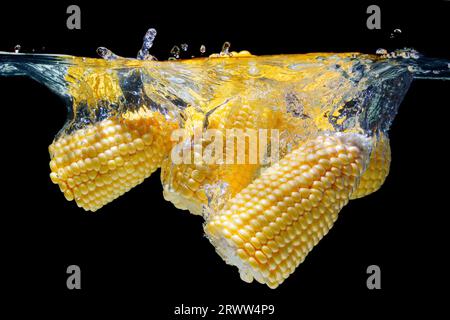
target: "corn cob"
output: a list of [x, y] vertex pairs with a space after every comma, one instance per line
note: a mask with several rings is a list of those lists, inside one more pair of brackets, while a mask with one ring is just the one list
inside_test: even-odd
[[349, 199], [355, 199], [363, 197], [377, 191], [383, 184], [388, 174], [391, 160], [391, 152], [389, 140], [386, 134], [381, 133], [378, 138], [378, 141], [375, 143], [374, 148], [370, 157], [370, 161], [368, 167], [362, 175], [358, 186]]
[[[203, 206], [208, 200], [205, 188], [209, 186], [216, 186], [220, 183], [225, 184], [228, 196], [233, 196], [253, 180], [261, 164], [249, 163], [248, 158], [250, 147], [247, 140], [245, 146], [246, 159], [244, 163], [222, 164], [201, 162], [194, 164], [194, 154], [189, 164], [173, 164], [170, 158], [164, 161], [162, 167], [161, 177], [164, 188], [163, 194], [165, 199], [171, 202], [179, 209], [186, 209], [195, 214], [201, 214]], [[224, 155], [229, 154], [236, 158], [237, 143], [233, 145], [235, 149], [227, 150], [225, 135], [227, 129], [262, 129], [274, 127], [276, 120], [269, 110], [253, 108], [246, 104], [242, 105], [230, 103], [218, 109], [208, 118], [208, 129], [215, 129], [223, 133]], [[188, 146], [193, 153], [198, 152], [198, 158], [202, 158], [201, 150], [206, 148], [210, 142], [202, 140], [194, 141], [192, 132], [196, 130], [203, 131], [202, 125], [205, 119], [199, 122], [198, 117], [194, 116], [195, 125], [188, 121], [185, 126], [187, 132]]]
[[242, 280], [250, 282], [254, 279], [261, 283], [265, 283], [271, 288], [275, 288], [285, 280], [305, 258], [308, 253], [331, 228], [341, 208], [346, 204], [363, 167], [366, 152], [365, 139], [355, 134], [343, 134], [334, 136], [321, 136], [305, 142], [277, 163], [263, 172], [261, 176], [230, 200], [220, 212], [210, 215], [205, 225], [205, 232], [217, 251], [228, 264], [238, 266]]
[[70, 134], [63, 135], [50, 145], [49, 149], [51, 158], [50, 164], [51, 172], [50, 176], [52, 181], [59, 186], [68, 201], [75, 199], [77, 205], [87, 210], [94, 211], [118, 197], [140, 183], [160, 166], [163, 159], [168, 153], [171, 147], [169, 141], [171, 130], [175, 128], [176, 124], [167, 120], [162, 114], [141, 107], [140, 111], [128, 112], [116, 118], [107, 119], [78, 130]]
[[68, 91], [73, 100], [73, 107], [75, 111], [80, 103], [85, 103], [89, 106], [93, 107], [100, 101], [117, 102], [123, 94], [119, 84], [119, 80], [117, 74], [113, 71], [107, 70], [108, 64], [106, 61], [97, 59], [95, 61], [90, 61], [91, 68], [86, 68], [81, 60], [83, 58], [75, 58], [80, 63], [75, 63], [67, 69], [66, 80], [68, 84]]

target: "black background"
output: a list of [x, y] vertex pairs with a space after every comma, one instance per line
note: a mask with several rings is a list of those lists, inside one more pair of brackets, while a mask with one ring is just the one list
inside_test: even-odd
[[[196, 305], [268, 303], [276, 305], [276, 315], [267, 319], [301, 319], [305, 314], [367, 317], [371, 315], [411, 315], [423, 310], [427, 315], [445, 310], [448, 293], [448, 172], [449, 82], [420, 80], [413, 82], [390, 132], [393, 161], [390, 174], [382, 189], [374, 195], [352, 202], [343, 209], [335, 226], [290, 278], [275, 291], [261, 285], [242, 283], [235, 267], [226, 266], [203, 235], [201, 218], [176, 209], [163, 199], [158, 170], [144, 183], [95, 213], [87, 213], [65, 200], [58, 187], [50, 182], [48, 146], [65, 121], [66, 111], [62, 101], [42, 86], [28, 79], [0, 78], [2, 198], [0, 225], [2, 242], [0, 286], [3, 307], [15, 301], [21, 304], [13, 312], [36, 311], [29, 303], [39, 301], [39, 309], [50, 312], [64, 306], [60, 320], [88, 305], [103, 312], [121, 309], [140, 312], [150, 319], [195, 319], [172, 316], [174, 307], [182, 303]], [[367, 30], [366, 25], [368, 3], [350, 4], [323, 2], [307, 6], [301, 2], [259, 2], [245, 6], [243, 1], [224, 1], [172, 3], [92, 2], [83, 1], [29, 4], [16, 1], [1, 5], [0, 50], [11, 51], [19, 43], [24, 51], [94, 56], [97, 46], [105, 46], [121, 56], [136, 56], [147, 28], [154, 27], [159, 31], [151, 53], [161, 59], [167, 59], [171, 46], [189, 43], [189, 55], [199, 55], [199, 46], [205, 43], [208, 54], [220, 51], [223, 41], [230, 41], [234, 50], [246, 49], [255, 54], [296, 53], [322, 51], [359, 51], [371, 53], [380, 47], [391, 49], [409, 46], [429, 56], [449, 58], [450, 1], [390, 4], [377, 2], [382, 10], [382, 30]], [[80, 265], [82, 272], [82, 290], [69, 291], [66, 287], [66, 267], [72, 264]], [[382, 273], [382, 289], [371, 291], [366, 288], [366, 267], [372, 264], [380, 265]], [[82, 30], [68, 30], [66, 8], [70, 3], [81, 6]], [[390, 34], [396, 27], [402, 30], [401, 35], [391, 39]]]

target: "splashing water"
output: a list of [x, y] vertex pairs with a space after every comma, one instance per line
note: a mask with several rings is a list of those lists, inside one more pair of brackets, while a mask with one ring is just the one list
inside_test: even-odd
[[177, 45], [173, 46], [169, 53], [174, 57], [172, 58], [179, 59], [180, 55], [180, 49]]
[[200, 53], [203, 54], [206, 52], [206, 46], [205, 45], [201, 45], [200, 48]]
[[[237, 266], [244, 281], [256, 280], [274, 288], [290, 275], [278, 265], [273, 265], [277, 274], [272, 275], [264, 268], [272, 251], [266, 246], [251, 257], [240, 247], [247, 237], [257, 244], [274, 232], [269, 226], [275, 225], [286, 248], [294, 250], [284, 261], [283, 268], [298, 265], [331, 226], [341, 207], [357, 193], [365, 180], [364, 169], [373, 177], [372, 164], [390, 160], [388, 130], [413, 79], [433, 79], [450, 80], [450, 60], [426, 58], [414, 50], [407, 49], [390, 52], [381, 48], [374, 54], [350, 53], [317, 53], [286, 55], [254, 56], [247, 52], [229, 52], [230, 44], [226, 41], [220, 54], [207, 58], [155, 61], [149, 53], [156, 35], [156, 30], [149, 29], [136, 59], [123, 58], [102, 47], [97, 50], [102, 59], [85, 58], [63, 55], [0, 52], [0, 76], [28, 76], [40, 82], [65, 100], [70, 116], [51, 146], [51, 179], [61, 187], [67, 200], [75, 200], [80, 207], [94, 211], [134, 187], [160, 167], [165, 198], [178, 207], [206, 217], [205, 229], [210, 240], [227, 263]], [[197, 133], [206, 133], [210, 128], [222, 133], [232, 129], [252, 129], [270, 136], [267, 145], [258, 135], [259, 163], [194, 162], [176, 164], [172, 156], [179, 151], [194, 150], [186, 159], [198, 156], [202, 148], [213, 144], [204, 137], [197, 139]], [[298, 213], [299, 229], [288, 228], [285, 220]], [[257, 235], [249, 233], [267, 218], [274, 220]], [[278, 147], [279, 160], [264, 162], [274, 146]], [[180, 142], [174, 146], [169, 137], [178, 129], [182, 129]], [[171, 51], [172, 59], [179, 59], [180, 47], [174, 46]], [[250, 219], [259, 209], [261, 219], [250, 225]], [[229, 217], [233, 217], [224, 228], [218, 226]], [[277, 201], [277, 205], [263, 211], [264, 207]], [[215, 155], [228, 147], [213, 150]], [[328, 204], [321, 198], [332, 197]], [[229, 233], [238, 228], [240, 235]], [[202, 45], [199, 52], [204, 53], [207, 49]], [[293, 184], [297, 191], [289, 191]]]
[[376, 50], [376, 54], [381, 55], [386, 55], [388, 53], [386, 49], [380, 48]]
[[223, 55], [227, 55], [229, 54], [229, 50], [231, 46], [232, 45], [228, 42], [225, 42], [222, 47], [221, 54]]
[[100, 47], [98, 48], [97, 49], [97, 54], [101, 57], [106, 60], [114, 60], [118, 58], [118, 56], [116, 55], [110, 50], [104, 47]]
[[394, 29], [392, 33], [390, 34], [390, 38], [393, 39], [401, 35], [402, 33], [401, 29], [397, 29], [399, 28], [395, 29]]
[[152, 28], [150, 28], [146, 33], [144, 37], [142, 46], [137, 55], [137, 59], [142, 60], [154, 60], [153, 56], [149, 54], [149, 50], [153, 45], [154, 40], [156, 37], [157, 33], [156, 29]]

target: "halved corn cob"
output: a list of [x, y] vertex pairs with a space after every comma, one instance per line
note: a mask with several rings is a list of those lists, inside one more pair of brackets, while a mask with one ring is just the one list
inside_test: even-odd
[[377, 191], [381, 187], [389, 173], [391, 158], [391, 150], [388, 136], [384, 133], [380, 133], [370, 157], [370, 161], [367, 168], [361, 177], [357, 187], [350, 197], [350, 199], [355, 199], [363, 197]]
[[[260, 163], [250, 163], [248, 154], [256, 150], [250, 150], [249, 140], [245, 140], [245, 163], [226, 164], [226, 159], [222, 159], [224, 163], [220, 164], [204, 161], [202, 151], [215, 141], [205, 141], [204, 139], [194, 140], [193, 131], [203, 132], [203, 124], [206, 119], [199, 121], [198, 116], [193, 116], [185, 125], [187, 132], [186, 149], [191, 149], [192, 155], [191, 163], [174, 164], [171, 158], [166, 159], [162, 166], [161, 178], [164, 189], [163, 193], [165, 200], [172, 202], [178, 209], [186, 209], [195, 214], [202, 214], [202, 207], [208, 202], [206, 188], [223, 184], [229, 196], [233, 196], [252, 181], [260, 167]], [[228, 129], [261, 129], [274, 128], [276, 120], [268, 108], [253, 108], [246, 104], [230, 103], [219, 108], [208, 117], [207, 129], [214, 129], [222, 133], [223, 141], [223, 155], [230, 155], [236, 159], [237, 143], [228, 151], [227, 147], [226, 134]], [[197, 153], [198, 158], [203, 160], [194, 164], [194, 153]], [[197, 124], [191, 124], [192, 120]]]
[[138, 111], [128, 112], [122, 115], [93, 124], [67, 135], [63, 135], [51, 144], [49, 148], [51, 159], [50, 164], [51, 172], [50, 176], [53, 182], [59, 185], [61, 190], [69, 201], [75, 199], [77, 205], [87, 210], [95, 211], [140, 183], [160, 166], [163, 159], [170, 151], [170, 132], [177, 126], [174, 122], [167, 120], [161, 113], [142, 108]]
[[227, 263], [238, 267], [242, 280], [250, 282], [255, 278], [258, 282], [267, 284], [271, 288], [275, 288], [285, 280], [305, 258], [308, 253], [330, 229], [342, 207], [347, 203], [362, 170], [367, 148], [366, 139], [356, 134], [339, 134], [334, 136], [319, 136], [302, 144], [276, 164], [264, 171], [261, 176], [230, 200], [220, 212], [211, 214], [205, 225], [205, 232], [219, 254]]

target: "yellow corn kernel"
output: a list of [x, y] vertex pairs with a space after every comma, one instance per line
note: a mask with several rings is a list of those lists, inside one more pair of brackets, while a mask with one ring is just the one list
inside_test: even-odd
[[377, 191], [381, 187], [389, 173], [391, 158], [391, 152], [389, 138], [385, 134], [381, 133], [378, 138], [371, 155], [369, 164], [367, 168], [360, 178], [360, 181], [356, 189], [349, 198], [351, 199], [355, 199], [363, 197]]
[[341, 208], [349, 201], [349, 197], [362, 170], [366, 152], [365, 139], [355, 134], [343, 134], [334, 136], [321, 136], [303, 143], [274, 165], [265, 170], [258, 178], [229, 201], [220, 212], [210, 215], [205, 225], [205, 232], [219, 254], [228, 263], [238, 267], [242, 280], [250, 282], [255, 278], [258, 282], [266, 284], [271, 288], [275, 288], [285, 280], [305, 258], [308, 253], [331, 228]]
[[75, 200], [79, 206], [87, 210], [94, 211], [118, 197], [140, 183], [159, 167], [163, 159], [168, 153], [171, 147], [170, 142], [170, 132], [176, 127], [175, 123], [167, 120], [162, 114], [142, 108], [140, 111], [128, 112], [116, 118], [104, 120], [60, 137], [48, 148], [51, 152], [51, 178], [54, 183], [58, 184], [68, 200]]

